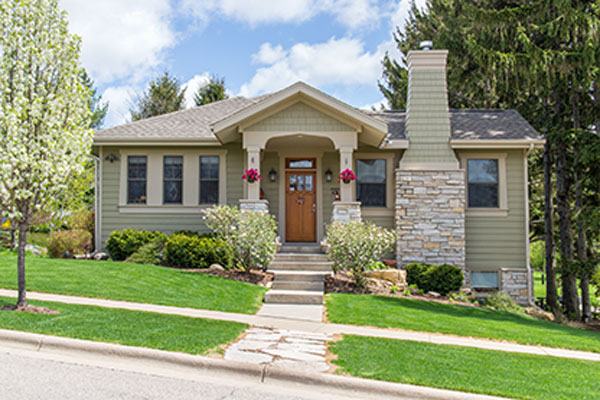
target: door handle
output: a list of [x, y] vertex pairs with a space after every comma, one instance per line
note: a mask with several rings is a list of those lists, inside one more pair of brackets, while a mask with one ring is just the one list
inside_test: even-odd
[[313, 203], [312, 206], [312, 212], [315, 213], [316, 213], [316, 203]]

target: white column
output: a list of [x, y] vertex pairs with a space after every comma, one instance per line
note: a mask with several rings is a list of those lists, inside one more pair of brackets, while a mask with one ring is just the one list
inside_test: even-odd
[[[340, 173], [347, 169], [354, 170], [353, 165], [353, 148], [349, 147], [343, 147], [339, 149], [340, 157]], [[353, 201], [352, 194], [352, 183], [344, 183], [342, 180], [340, 183], [340, 198], [341, 202], [349, 202]]]
[[[256, 169], [260, 174], [260, 148], [256, 147], [247, 147], [247, 169]], [[255, 182], [251, 183], [248, 182], [248, 200], [260, 200], [260, 181]]]

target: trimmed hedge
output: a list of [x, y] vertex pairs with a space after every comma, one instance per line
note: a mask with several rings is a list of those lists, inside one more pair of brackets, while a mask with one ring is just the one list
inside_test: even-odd
[[106, 248], [112, 260], [117, 261], [122, 261], [126, 259], [146, 244], [155, 241], [159, 241], [163, 243], [167, 241], [167, 235], [158, 231], [149, 231], [143, 230], [139, 231], [131, 229], [126, 229], [119, 231], [114, 231], [110, 234], [106, 244]]
[[166, 264], [182, 268], [207, 268], [213, 264], [218, 264], [228, 269], [232, 266], [233, 258], [233, 254], [229, 246], [223, 240], [196, 236], [191, 236], [184, 234], [173, 234], [166, 242], [164, 254]]
[[462, 286], [464, 277], [461, 267], [446, 264], [440, 265], [430, 265], [418, 263], [411, 263], [404, 266], [407, 273], [407, 283], [415, 285], [426, 293], [431, 291], [446, 295], [451, 292], [459, 290]]

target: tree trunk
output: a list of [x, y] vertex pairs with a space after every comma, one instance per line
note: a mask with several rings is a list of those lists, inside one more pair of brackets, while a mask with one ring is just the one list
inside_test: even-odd
[[567, 317], [575, 319], [579, 318], [579, 304], [577, 292], [577, 284], [576, 277], [572, 270], [573, 252], [573, 244], [571, 226], [570, 195], [570, 182], [568, 170], [566, 150], [562, 144], [557, 150], [557, 167], [556, 171], [557, 179], [557, 208], [559, 219], [559, 229], [561, 260], [562, 263], [561, 268], [562, 288], [563, 306]]
[[544, 221], [545, 243], [545, 260], [546, 284], [546, 302], [551, 312], [557, 317], [560, 313], [560, 309], [558, 303], [558, 299], [556, 281], [556, 273], [554, 267], [554, 211], [552, 173], [552, 146], [549, 139], [547, 139], [544, 148], [544, 154], [543, 158], [544, 166]]
[[27, 224], [22, 222], [19, 226], [18, 256], [18, 260], [17, 264], [18, 270], [18, 294], [17, 307], [21, 308], [26, 306], [26, 296], [25, 273], [25, 248], [26, 244]]
[[10, 251], [11, 253], [14, 251], [15, 247], [15, 241], [16, 237], [15, 236], [15, 229], [11, 227], [10, 232], [11, 237], [10, 238]]

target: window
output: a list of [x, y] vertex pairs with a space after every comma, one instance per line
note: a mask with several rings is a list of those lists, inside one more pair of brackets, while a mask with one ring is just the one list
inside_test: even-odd
[[219, 156], [200, 156], [200, 171], [199, 175], [200, 179], [199, 186], [199, 204], [214, 204], [218, 203], [219, 195]]
[[182, 192], [183, 170], [183, 156], [164, 156], [163, 173], [163, 204], [182, 204]]
[[386, 160], [382, 159], [360, 159], [356, 161], [356, 174], [357, 178], [356, 193], [357, 201], [361, 202], [364, 207], [386, 207]]
[[471, 278], [471, 288], [477, 288], [481, 289], [483, 288], [487, 289], [492, 288], [499, 288], [498, 281], [498, 272], [471, 272], [470, 276]]
[[286, 167], [289, 169], [314, 169], [315, 167], [315, 160], [316, 159], [313, 158], [309, 159], [286, 159], [287, 165]]
[[476, 208], [499, 208], [499, 171], [497, 159], [469, 159], [467, 164], [468, 176], [468, 206]]
[[147, 156], [128, 156], [127, 173], [127, 204], [146, 204], [147, 197], [146, 193], [147, 173]]

